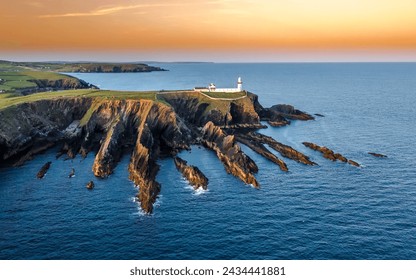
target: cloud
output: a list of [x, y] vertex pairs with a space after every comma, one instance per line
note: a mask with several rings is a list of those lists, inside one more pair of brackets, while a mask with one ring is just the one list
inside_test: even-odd
[[159, 7], [176, 6], [183, 5], [185, 4], [171, 3], [166, 3], [164, 4], [143, 4], [123, 6], [116, 6], [104, 8], [101, 8], [86, 12], [79, 12], [71, 13], [57, 14], [41, 15], [38, 17], [43, 18], [51, 18], [72, 17], [80, 17], [101, 16], [108, 15], [116, 13], [127, 10], [133, 10], [143, 8]]
[[151, 8], [176, 7], [180, 7], [199, 6], [203, 7], [206, 5], [210, 6], [213, 5], [220, 5], [221, 7], [219, 10], [220, 13], [231, 14], [243, 14], [242, 9], [238, 8], [243, 4], [247, 4], [256, 2], [253, 0], [214, 0], [186, 1], [172, 1], [168, 3], [150, 3], [146, 4], [126, 5], [122, 5], [107, 7], [101, 7], [90, 11], [82, 12], [74, 12], [58, 14], [52, 14], [40, 15], [39, 18], [53, 18], [76, 17], [82, 17], [103, 16], [118, 13], [123, 11], [132, 10]]

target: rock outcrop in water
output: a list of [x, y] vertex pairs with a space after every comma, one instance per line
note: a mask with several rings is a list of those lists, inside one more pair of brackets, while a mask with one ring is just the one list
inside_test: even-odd
[[[286, 163], [270, 151], [269, 147], [288, 159], [308, 165], [316, 165], [306, 155], [267, 136], [254, 131], [265, 127], [260, 121], [268, 121], [271, 125], [290, 124], [289, 119], [310, 120], [312, 117], [287, 105], [280, 105], [265, 109], [259, 103], [256, 95], [248, 92], [246, 97], [233, 100], [212, 100], [195, 92], [179, 91], [177, 92], [161, 92], [152, 100], [143, 99], [137, 100], [128, 99], [80, 97], [54, 99], [26, 103], [0, 110], [0, 165], [12, 165], [21, 164], [36, 154], [56, 145], [61, 145], [60, 155], [66, 154], [67, 158], [73, 158], [78, 154], [85, 158], [91, 151], [97, 152], [91, 169], [96, 177], [105, 178], [111, 175], [123, 155], [130, 154], [130, 162], [128, 166], [129, 177], [138, 188], [137, 198], [144, 213], [152, 213], [154, 204], [161, 190], [161, 184], [155, 180], [159, 169], [158, 158], [167, 156], [174, 157], [181, 151], [190, 149], [190, 145], [200, 145], [214, 151], [228, 173], [257, 188], [261, 186], [255, 176], [259, 169], [255, 162], [243, 152], [238, 143], [241, 143], [279, 166], [281, 170], [288, 171]], [[189, 166], [181, 158], [175, 157], [175, 164], [189, 182], [196, 187], [206, 188], [208, 180], [197, 167]], [[344, 159], [337, 154], [333, 154], [334, 158]]]
[[42, 179], [45, 175], [49, 169], [52, 163], [53, 162], [48, 162], [44, 164], [41, 168], [37, 174], [37, 178]]
[[[284, 157], [298, 162], [307, 165], [316, 165], [316, 163], [310, 160], [309, 157], [289, 146], [281, 143], [277, 141], [271, 137], [255, 132], [251, 132], [243, 133], [236, 132], [237, 141], [238, 141], [250, 147], [254, 145], [255, 146], [260, 146], [261, 148], [260, 150], [268, 154], [266, 157], [270, 157], [272, 161], [275, 156], [269, 152], [263, 145], [267, 145], [273, 149], [278, 152]], [[283, 171], [288, 171], [286, 164], [282, 160], [278, 159], [277, 163]]]
[[371, 152], [367, 153], [374, 156], [374, 157], [383, 158], [387, 158], [387, 156], [383, 154]]
[[341, 154], [337, 153], [334, 153], [334, 151], [324, 146], [322, 147], [316, 144], [309, 142], [303, 142], [303, 145], [313, 150], [318, 151], [322, 153], [324, 158], [325, 158], [332, 161], [339, 161], [351, 164], [352, 165], [360, 168], [360, 164], [352, 160], [348, 159]]
[[248, 137], [244, 134], [236, 134], [235, 136], [237, 141], [247, 146], [254, 151], [269, 160], [278, 165], [282, 171], [288, 171], [288, 168], [285, 162], [277, 157], [266, 148], [262, 142], [254, 141]]
[[296, 109], [292, 105], [288, 105], [284, 104], [275, 105], [269, 108], [264, 108], [258, 101], [257, 96], [253, 96], [252, 99], [253, 104], [260, 117], [262, 121], [267, 121], [270, 126], [277, 127], [285, 126], [290, 124], [290, 120], [301, 120], [305, 121], [310, 120], [314, 120], [314, 117], [311, 115]]
[[188, 182], [192, 185], [195, 190], [201, 188], [204, 190], [208, 189], [207, 188], [208, 182], [208, 178], [200, 171], [198, 167], [194, 166], [187, 165], [187, 161], [184, 160], [179, 157], [176, 156], [174, 159], [175, 167], [176, 165], [177, 170], [181, 172]]
[[243, 152], [235, 140], [235, 136], [226, 134], [220, 127], [216, 126], [211, 122], [208, 122], [202, 130], [202, 144], [208, 148], [216, 152], [217, 156], [223, 164], [227, 172], [239, 178], [247, 184], [251, 184], [255, 187], [259, 187], [259, 184], [253, 174], [258, 172], [258, 168], [254, 161]]
[[76, 169], [72, 168], [70, 174], [69, 173], [68, 178], [72, 178], [75, 177], [75, 170]]
[[92, 190], [95, 186], [94, 182], [93, 181], [89, 181], [86, 186], [87, 189]]

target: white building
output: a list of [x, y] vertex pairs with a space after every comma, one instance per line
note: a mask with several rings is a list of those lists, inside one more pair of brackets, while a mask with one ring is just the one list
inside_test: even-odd
[[237, 81], [237, 87], [235, 88], [218, 88], [212, 83], [207, 87], [195, 87], [194, 89], [195, 91], [206, 92], [227, 92], [232, 93], [239, 92], [243, 91], [242, 82], [242, 80], [240, 76]]

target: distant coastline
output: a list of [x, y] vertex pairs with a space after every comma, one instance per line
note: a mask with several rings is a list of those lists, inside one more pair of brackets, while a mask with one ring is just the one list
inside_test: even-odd
[[98, 89], [97, 86], [63, 73], [141, 73], [157, 71], [169, 71], [162, 68], [142, 63], [114, 63], [92, 62], [17, 62], [0, 60], [0, 93], [9, 93], [21, 95], [26, 95], [39, 92], [78, 89]]

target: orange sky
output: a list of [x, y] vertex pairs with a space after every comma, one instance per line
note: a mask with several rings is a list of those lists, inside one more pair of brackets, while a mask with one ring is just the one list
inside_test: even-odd
[[300, 53], [345, 52], [385, 53], [387, 52], [416, 54], [416, 0], [410, 0], [257, 0], [81, 0], [0, 0], [0, 53], [47, 52], [52, 51], [56, 53], [81, 52], [87, 53], [102, 52], [154, 53], [171, 52], [173, 61], [180, 52], [178, 59], [186, 59], [186, 53], [203, 53], [209, 57], [210, 53], [239, 53], [243, 55], [252, 54]]

